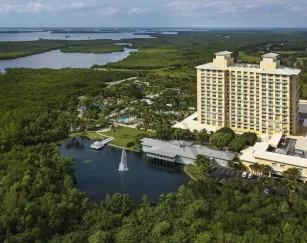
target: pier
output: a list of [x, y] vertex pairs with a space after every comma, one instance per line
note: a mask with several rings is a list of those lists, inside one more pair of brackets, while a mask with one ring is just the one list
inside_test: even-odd
[[98, 150], [102, 148], [108, 143], [114, 139], [113, 137], [108, 137], [108, 138], [102, 141], [98, 141], [94, 142], [91, 146], [92, 149]]

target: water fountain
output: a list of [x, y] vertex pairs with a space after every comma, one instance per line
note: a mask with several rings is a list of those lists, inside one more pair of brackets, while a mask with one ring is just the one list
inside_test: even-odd
[[128, 170], [127, 161], [127, 156], [125, 151], [123, 148], [121, 159], [121, 161], [119, 165], [119, 169], [117, 170], [122, 171], [126, 171]]

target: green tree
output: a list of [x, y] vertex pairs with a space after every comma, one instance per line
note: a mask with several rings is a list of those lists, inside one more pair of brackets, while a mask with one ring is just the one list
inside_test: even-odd
[[212, 165], [210, 159], [204, 156], [200, 155], [198, 155], [195, 161], [195, 163], [198, 167], [200, 171], [201, 175], [201, 178], [209, 178], [210, 176], [210, 174], [209, 174], [212, 169]]
[[251, 132], [246, 132], [244, 133], [243, 133], [240, 137], [244, 138], [246, 142], [246, 145], [252, 146], [256, 143], [258, 138], [256, 134]]
[[220, 129], [215, 132], [218, 133], [231, 134], [233, 138], [235, 136], [235, 132], [230, 128], [228, 127], [224, 127]]
[[229, 144], [229, 149], [237, 152], [240, 152], [242, 149], [246, 144], [246, 140], [245, 138], [241, 136], [238, 136], [234, 138]]
[[221, 149], [226, 146], [230, 146], [229, 145], [233, 138], [233, 135], [226, 133], [216, 133], [210, 137], [209, 142], [212, 145], [220, 149]]
[[196, 141], [200, 143], [200, 144], [204, 144], [208, 142], [209, 142], [209, 137], [210, 137], [206, 129], [202, 129], [201, 131], [194, 131], [195, 137], [196, 137]]

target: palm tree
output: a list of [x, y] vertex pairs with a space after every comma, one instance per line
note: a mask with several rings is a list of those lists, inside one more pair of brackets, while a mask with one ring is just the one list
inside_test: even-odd
[[268, 173], [270, 177], [270, 172], [272, 171], [272, 167], [268, 165], [265, 165], [261, 164], [261, 167], [260, 165], [262, 175], [268, 175]]
[[116, 127], [113, 123], [110, 128], [112, 131], [112, 135], [114, 138], [114, 132], [116, 132]]
[[253, 172], [253, 174], [256, 168], [255, 164], [254, 163], [250, 165], [249, 166], [250, 170], [251, 168], [251, 172]]

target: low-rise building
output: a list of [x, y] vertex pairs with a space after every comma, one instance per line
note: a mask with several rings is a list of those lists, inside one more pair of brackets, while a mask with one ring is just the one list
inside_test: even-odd
[[228, 162], [233, 160], [237, 154], [227, 151], [223, 151], [215, 150], [211, 148], [199, 145], [194, 145], [193, 142], [183, 141], [165, 141], [154, 139], [149, 138], [145, 138], [141, 140], [142, 148], [143, 152], [147, 153], [147, 156], [152, 158], [162, 160], [167, 162], [183, 164], [193, 164], [196, 159], [197, 155], [202, 155], [210, 158], [213, 164], [223, 166], [228, 166]]
[[285, 171], [290, 168], [298, 168], [298, 179], [307, 182], [307, 138], [295, 139], [286, 137], [281, 134], [274, 134], [268, 141], [262, 142], [258, 142], [252, 147], [250, 147], [241, 151], [242, 155], [241, 154], [240, 159], [245, 166], [249, 169], [251, 164], [257, 163], [261, 164], [268, 165], [273, 169], [270, 174], [277, 176], [282, 176]]

